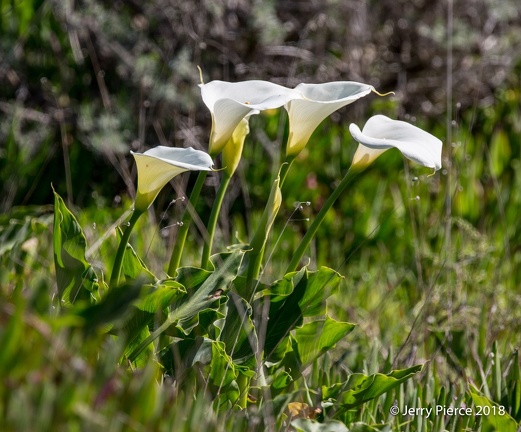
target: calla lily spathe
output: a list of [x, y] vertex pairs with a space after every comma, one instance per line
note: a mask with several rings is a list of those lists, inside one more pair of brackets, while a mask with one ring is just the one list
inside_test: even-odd
[[255, 80], [232, 83], [216, 80], [200, 86], [203, 101], [210, 110], [212, 119], [212, 128], [209, 145], [209, 153], [214, 156], [220, 153], [241, 121], [249, 114], [257, 114], [263, 110], [279, 108], [293, 99], [303, 97], [299, 92], [267, 81]]
[[342, 107], [350, 104], [374, 90], [372, 86], [357, 82], [344, 81], [319, 84], [307, 84], [303, 83], [296, 86], [295, 90], [301, 94], [303, 98], [295, 98], [291, 100], [285, 105], [289, 118], [289, 136], [286, 151], [286, 156], [297, 156], [306, 145], [310, 137], [318, 125], [329, 115]]
[[161, 189], [173, 178], [179, 174], [188, 171], [211, 171], [213, 164], [212, 158], [207, 153], [191, 148], [174, 148], [163, 146], [158, 146], [143, 153], [136, 153], [132, 152], [136, 162], [138, 173], [138, 184], [135, 202], [135, 209], [142, 212], [148, 209], [157, 196]]
[[223, 168], [225, 173], [230, 177], [232, 177], [236, 170], [241, 159], [245, 138], [250, 133], [249, 124], [249, 115], [241, 120], [228, 141], [223, 148], [222, 153]]
[[352, 161], [352, 167], [363, 169], [373, 162], [377, 157], [390, 148], [397, 148], [407, 158], [424, 166], [438, 171], [441, 167], [442, 141], [422, 129], [403, 121], [394, 120], [382, 115], [375, 115], [368, 120], [362, 130], [355, 124], [351, 124], [349, 128], [351, 135], [359, 144]]

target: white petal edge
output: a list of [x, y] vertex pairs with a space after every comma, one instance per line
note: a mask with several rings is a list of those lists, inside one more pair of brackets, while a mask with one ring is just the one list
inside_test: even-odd
[[258, 80], [254, 80], [238, 82], [228, 82], [215, 80], [201, 86], [201, 93], [203, 101], [213, 114], [215, 111], [215, 105], [219, 100], [228, 99], [232, 100], [248, 109], [266, 110], [280, 107], [292, 99], [297, 98], [302, 98], [301, 93], [292, 89], [273, 83], [266, 81]]
[[361, 163], [365, 165], [370, 163], [386, 150], [394, 147], [401, 151], [403, 155], [409, 159], [422, 165], [437, 170], [441, 168], [442, 141], [425, 131], [413, 125], [403, 121], [394, 120], [382, 115], [377, 115], [370, 118], [366, 123], [362, 131], [356, 124], [351, 124], [349, 128], [350, 132], [354, 139], [363, 146], [358, 148], [353, 159], [353, 166]]
[[304, 99], [295, 99], [288, 102], [285, 107], [288, 112], [290, 130], [287, 151], [287, 155], [296, 155], [303, 149], [314, 131], [325, 118], [337, 110], [365, 96], [375, 89], [372, 86], [362, 83], [347, 81], [343, 82], [342, 81], [319, 84], [307, 84], [303, 83], [296, 86], [294, 89], [302, 93]]
[[211, 158], [207, 153], [191, 148], [174, 148], [162, 146], [158, 146], [149, 150], [144, 153], [137, 153], [131, 152], [135, 159], [138, 171], [138, 184], [135, 202], [135, 208], [142, 211], [146, 210], [156, 198], [159, 192], [171, 179], [180, 174], [187, 171], [208, 171], [212, 169], [213, 162]]
[[179, 148], [163, 146], [157, 146], [142, 153], [130, 152], [135, 156], [142, 155], [160, 159], [169, 164], [188, 170], [211, 170], [213, 165], [213, 161], [209, 154], [203, 151], [197, 150], [191, 147], [185, 148]]
[[257, 114], [263, 110], [279, 108], [291, 100], [297, 98], [302, 98], [301, 93], [271, 82], [259, 80], [253, 80], [233, 83], [215, 80], [200, 86], [203, 101], [210, 111], [212, 116], [212, 130], [210, 139], [209, 152], [213, 155], [220, 153], [241, 120], [248, 115]]

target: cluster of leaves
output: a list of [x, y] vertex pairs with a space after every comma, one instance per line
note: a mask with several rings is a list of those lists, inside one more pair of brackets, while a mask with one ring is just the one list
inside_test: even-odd
[[[194, 267], [181, 267], [174, 278], [157, 280], [129, 244], [122, 269], [127, 282], [109, 289], [100, 270], [92, 267], [85, 259], [86, 242], [82, 229], [61, 198], [56, 193], [53, 237], [58, 293], [64, 318], [81, 328], [86, 335], [113, 334], [123, 341], [120, 363], [142, 368], [154, 360], [162, 374], [175, 378], [175, 391], [185, 393], [207, 391], [217, 413], [254, 405], [265, 419], [259, 427], [272, 427], [276, 422], [279, 429], [287, 420], [286, 407], [293, 399], [305, 397], [296, 384], [302, 377], [303, 370], [332, 348], [354, 328], [354, 324], [336, 321], [327, 314], [326, 299], [337, 291], [342, 276], [325, 266], [313, 272], [305, 268], [290, 274], [268, 286], [259, 282], [249, 287], [246, 278], [238, 273], [245, 255], [241, 248], [213, 256], [214, 269], [210, 271]], [[396, 387], [419, 371], [421, 366], [382, 375], [350, 374], [347, 380], [322, 389], [323, 397], [329, 401], [325, 412], [319, 403], [321, 416], [331, 419]]]
[[[504, 358], [497, 347], [466, 365], [467, 371], [481, 370], [480, 390], [440, 385], [440, 369], [435, 365], [422, 368], [425, 379], [413, 382], [408, 379], [422, 370], [420, 366], [383, 374], [372, 371], [392, 369], [391, 354], [383, 366], [373, 354], [361, 374], [342, 369], [328, 351], [354, 328], [351, 323], [339, 322], [328, 316], [324, 301], [337, 290], [342, 277], [325, 266], [314, 272], [305, 269], [288, 275], [270, 286], [259, 284], [254, 295], [236, 275], [244, 256], [240, 249], [212, 257], [217, 269], [210, 271], [183, 266], [175, 278], [157, 281], [129, 245], [123, 272], [128, 282], [108, 291], [101, 272], [85, 259], [85, 237], [75, 217], [56, 194], [54, 218], [49, 209], [21, 209], [1, 221], [4, 275], [1, 303], [2, 318], [0, 368], [0, 408], [3, 430], [83, 429], [188, 430], [203, 426], [209, 430], [346, 430], [375, 430], [418, 431], [458, 429], [515, 431], [521, 418], [521, 370], [517, 351]], [[411, 417], [403, 414], [405, 407], [430, 409], [439, 406], [489, 407], [487, 416]], [[53, 283], [38, 250], [48, 249], [53, 242], [59, 294], [52, 299], [48, 292]], [[259, 382], [259, 349], [265, 350], [260, 363], [265, 371]], [[464, 356], [452, 341], [455, 362]], [[399, 407], [400, 415], [389, 417], [389, 409]], [[45, 235], [55, 220], [54, 235]], [[32, 290], [24, 288], [27, 280], [32, 280]], [[507, 407], [507, 414], [498, 415], [501, 406]], [[270, 304], [269, 319], [265, 319], [266, 305]], [[444, 346], [443, 333], [438, 333], [440, 345]]]

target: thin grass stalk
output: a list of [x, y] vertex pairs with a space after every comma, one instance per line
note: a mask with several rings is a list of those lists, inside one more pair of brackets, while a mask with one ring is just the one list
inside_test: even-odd
[[[177, 269], [179, 267], [186, 239], [192, 220], [191, 212], [185, 209], [182, 219], [182, 224], [179, 229], [170, 260], [167, 273], [172, 276]], [[208, 172], [206, 171], [200, 171], [193, 189], [192, 190], [187, 207], [193, 206], [194, 208], [197, 203]]]
[[296, 270], [304, 254], [330, 208], [331, 208], [338, 198], [343, 192], [352, 182], [363, 169], [352, 169], [352, 166], [346, 174], [340, 183], [327, 200], [309, 228], [296, 250], [287, 268], [286, 273], [292, 272]]
[[136, 223], [139, 218], [144, 212], [134, 209], [129, 221], [124, 231], [120, 242], [118, 248], [114, 262], [113, 269], [111, 275], [109, 286], [113, 287], [119, 284], [121, 269], [124, 257], [125, 252], [128, 242], [131, 233]]

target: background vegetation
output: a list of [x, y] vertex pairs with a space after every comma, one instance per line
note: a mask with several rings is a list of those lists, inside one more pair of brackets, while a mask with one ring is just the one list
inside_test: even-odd
[[[89, 259], [106, 270], [116, 245], [114, 225], [133, 198], [135, 173], [129, 150], [140, 151], [158, 144], [205, 149], [211, 120], [199, 97], [197, 64], [202, 68], [204, 81], [263, 79], [292, 87], [300, 82], [351, 80], [369, 83], [383, 92], [395, 90], [395, 97], [383, 99], [371, 96], [330, 116], [315, 133], [284, 184], [284, 200], [267, 253], [276, 246], [277, 256], [266, 268], [264, 277], [279, 278], [306, 225], [347, 169], [355, 147], [346, 127], [353, 121], [360, 125], [374, 112], [417, 123], [444, 141], [444, 169], [432, 177], [394, 152], [386, 152], [334, 208], [309, 251], [312, 269], [326, 264], [346, 277], [329, 306], [331, 315], [358, 326], [319, 362], [304, 372], [307, 386], [316, 389], [352, 372], [381, 373], [425, 363], [421, 374], [375, 401], [348, 412], [342, 420], [352, 430], [514, 430], [521, 419], [521, 388], [518, 349], [521, 338], [521, 243], [518, 216], [521, 205], [521, 12], [516, 1], [256, 1], [78, 1], [0, 0], [0, 407], [0, 420], [7, 430], [88, 429], [137, 430], [245, 429], [265, 426], [254, 410], [231, 415], [210, 412], [204, 395], [185, 394], [151, 364], [131, 372], [118, 363], [121, 348], [116, 341], [98, 333], [87, 337], [69, 330], [59, 313], [52, 253], [52, 184], [72, 208], [86, 232]], [[275, 112], [253, 118], [239, 174], [234, 180], [220, 222], [219, 248], [249, 237], [268, 196], [271, 176], [285, 132], [284, 114]], [[136, 249], [147, 251], [147, 261], [158, 275], [168, 255], [184, 203], [182, 199], [194, 178], [185, 175], [164, 191], [132, 239]], [[495, 423], [497, 418], [451, 416], [431, 418], [387, 415], [395, 399], [401, 407], [476, 403], [477, 393], [507, 408], [511, 423]], [[213, 199], [218, 177], [209, 175], [199, 213], [203, 220]], [[184, 264], [192, 264], [200, 252], [201, 237], [194, 227]]]

